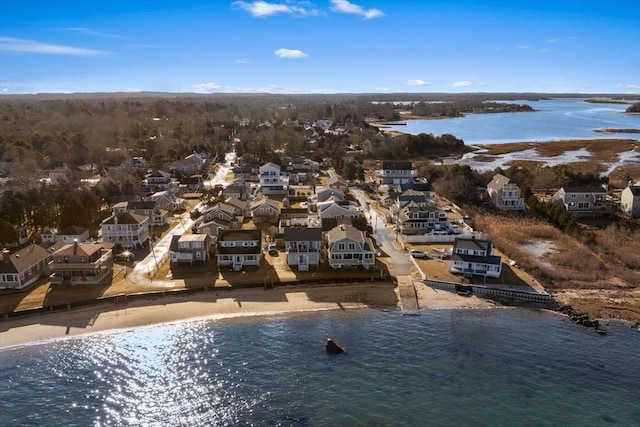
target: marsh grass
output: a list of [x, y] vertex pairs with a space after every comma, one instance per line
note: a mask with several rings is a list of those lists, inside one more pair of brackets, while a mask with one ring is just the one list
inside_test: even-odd
[[[473, 214], [476, 228], [485, 232], [493, 242], [504, 254], [535, 275], [550, 289], [577, 288], [597, 288], [606, 283], [624, 287], [640, 286], [640, 233], [627, 231], [614, 225], [603, 229], [590, 229], [586, 232], [567, 235], [551, 225], [533, 217], [527, 216], [503, 215], [478, 211]], [[541, 257], [528, 250], [525, 245], [541, 241], [552, 243], [554, 250]]]

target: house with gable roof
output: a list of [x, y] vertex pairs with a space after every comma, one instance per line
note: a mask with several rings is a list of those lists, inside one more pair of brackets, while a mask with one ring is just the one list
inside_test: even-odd
[[501, 174], [496, 174], [487, 186], [487, 195], [490, 202], [495, 209], [501, 210], [522, 211], [526, 209], [524, 199], [521, 195], [521, 191], [518, 185], [514, 183], [507, 177]]
[[552, 202], [561, 205], [569, 213], [574, 213], [580, 216], [598, 216], [607, 214], [613, 211], [613, 205], [607, 195], [607, 191], [602, 187], [562, 187], [552, 196]]
[[51, 255], [50, 271], [52, 272], [51, 281], [52, 284], [61, 284], [67, 281], [72, 285], [83, 284], [98, 284], [103, 283], [111, 279], [113, 275], [113, 251], [114, 245], [109, 243], [83, 243], [75, 242], [63, 246]]
[[489, 240], [479, 239], [473, 238], [457, 238], [455, 239], [450, 262], [450, 272], [462, 274], [469, 279], [475, 275], [498, 278], [501, 274], [502, 257], [494, 255], [492, 242]]
[[88, 241], [90, 236], [88, 228], [71, 225], [59, 231], [56, 229], [44, 229], [41, 235], [42, 243], [49, 245], [54, 244], [58, 242], [62, 242], [66, 244], [71, 243], [75, 241], [82, 242]]
[[262, 223], [266, 222], [277, 223], [279, 215], [281, 208], [281, 203], [275, 200], [269, 199], [267, 196], [262, 198], [251, 203], [251, 214], [255, 223]]
[[339, 225], [331, 230], [327, 234], [327, 252], [328, 262], [331, 268], [346, 268], [361, 267], [368, 269], [375, 265], [375, 248], [371, 239], [363, 232], [350, 225]]
[[634, 218], [640, 218], [640, 182], [634, 185], [630, 183], [621, 193], [621, 210], [628, 214]]
[[0, 289], [22, 289], [34, 283], [39, 279], [49, 275], [49, 265], [50, 255], [47, 250], [38, 245], [32, 244], [12, 253], [9, 249], [2, 250], [0, 257]]
[[113, 215], [101, 222], [101, 235], [104, 242], [110, 242], [125, 248], [134, 248], [146, 245], [149, 241], [150, 222], [148, 217], [128, 212]]

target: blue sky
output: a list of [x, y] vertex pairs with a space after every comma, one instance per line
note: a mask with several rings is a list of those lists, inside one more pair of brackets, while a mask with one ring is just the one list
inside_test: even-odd
[[399, 0], [291, 0], [245, 1], [197, 0], [169, 1], [156, 0], [58, 1], [19, 0], [5, 4], [0, 19], [0, 93], [152, 91], [183, 92], [362, 93], [381, 92], [527, 92], [640, 93], [640, 1], [560, 0], [465, 1]]

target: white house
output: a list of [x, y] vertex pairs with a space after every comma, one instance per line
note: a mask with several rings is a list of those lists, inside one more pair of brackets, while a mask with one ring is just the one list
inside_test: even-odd
[[389, 161], [384, 160], [382, 163], [381, 169], [378, 173], [378, 177], [380, 178], [381, 184], [403, 184], [412, 182], [417, 175], [417, 173], [413, 168], [411, 161], [403, 161], [399, 160]]
[[287, 194], [288, 192], [289, 181], [288, 176], [282, 175], [280, 166], [270, 162], [260, 166], [259, 170], [260, 188], [262, 193], [266, 195], [273, 194]]
[[500, 174], [496, 174], [487, 186], [487, 195], [493, 207], [499, 210], [511, 210], [520, 211], [525, 210], [525, 205], [524, 200], [521, 196], [521, 191], [517, 184], [510, 181], [510, 178]]
[[501, 274], [501, 257], [493, 255], [493, 249], [492, 242], [489, 240], [470, 238], [455, 238], [450, 264], [450, 271], [454, 273], [459, 273], [469, 278], [475, 275], [498, 278]]
[[207, 234], [185, 234], [183, 235], [176, 235], [172, 236], [169, 250], [171, 263], [174, 264], [187, 263], [192, 266], [194, 262], [200, 262], [204, 263], [208, 261], [210, 257], [211, 237]]
[[291, 266], [296, 266], [299, 271], [307, 271], [310, 266], [316, 267], [320, 264], [321, 258], [323, 235], [321, 228], [313, 228], [292, 227], [284, 229], [284, 236], [285, 248], [287, 256], [287, 264]]
[[633, 185], [631, 183], [622, 191], [621, 198], [621, 209], [628, 214], [635, 218], [640, 218], [640, 182]]
[[88, 240], [90, 236], [88, 228], [77, 226], [69, 226], [59, 231], [55, 229], [45, 229], [42, 233], [41, 237], [44, 244], [54, 244], [58, 242], [62, 242], [66, 244], [76, 242], [74, 241], [83, 242]]
[[149, 217], [126, 212], [114, 215], [104, 220], [101, 224], [101, 236], [105, 242], [110, 242], [125, 248], [133, 248], [145, 245], [149, 240]]
[[375, 265], [375, 248], [371, 239], [365, 236], [365, 234], [354, 227], [349, 225], [339, 225], [327, 233], [328, 244], [327, 249], [328, 262], [331, 268], [363, 267], [367, 269]]
[[239, 271], [248, 266], [259, 266], [262, 258], [262, 249], [261, 245], [262, 239], [262, 231], [258, 229], [243, 229], [239, 230], [220, 230], [218, 236], [216, 247], [218, 267], [231, 266], [234, 271]]

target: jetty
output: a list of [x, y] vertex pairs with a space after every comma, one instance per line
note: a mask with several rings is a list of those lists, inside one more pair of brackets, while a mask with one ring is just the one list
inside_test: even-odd
[[397, 284], [400, 307], [403, 314], [408, 315], [420, 315], [420, 310], [418, 302], [417, 293], [411, 275], [406, 275], [404, 276], [397, 276]]

